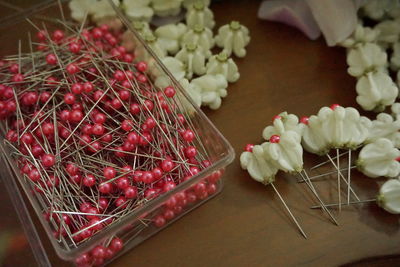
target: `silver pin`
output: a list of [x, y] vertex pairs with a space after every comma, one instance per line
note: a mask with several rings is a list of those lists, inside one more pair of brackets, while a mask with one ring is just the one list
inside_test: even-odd
[[[375, 199], [370, 199], [366, 200], [354, 201], [348, 203], [342, 204], [341, 205], [353, 205], [367, 203], [374, 202], [377, 200]], [[336, 207], [340, 205], [338, 203], [333, 203], [331, 204], [327, 204], [324, 206], [329, 207]], [[323, 208], [319, 205], [314, 206], [310, 207], [312, 209], [318, 209]]]

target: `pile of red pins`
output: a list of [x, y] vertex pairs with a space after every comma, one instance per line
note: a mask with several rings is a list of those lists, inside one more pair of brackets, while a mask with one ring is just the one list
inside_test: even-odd
[[[54, 232], [54, 237], [67, 247], [76, 247], [107, 227], [139, 208], [149, 201], [169, 191], [210, 165], [203, 145], [190, 119], [182, 109], [173, 86], [156, 88], [147, 74], [148, 68], [146, 62], [135, 62], [134, 55], [128, 53], [120, 45], [120, 32], [113, 32], [106, 26], [94, 28], [74, 28], [64, 25], [65, 29], [52, 31], [38, 29], [37, 40], [30, 40], [31, 52], [6, 57], [0, 63], [0, 117], [6, 128], [6, 142], [12, 149], [12, 156], [16, 158], [25, 182], [29, 184], [42, 206], [46, 207], [43, 211]], [[198, 183], [184, 192], [178, 193], [165, 203], [161, 213], [150, 220], [158, 227], [162, 227], [180, 213], [187, 205], [206, 198], [217, 191], [216, 183], [222, 172], [216, 172], [205, 181]], [[107, 243], [109, 247], [101, 246], [77, 259], [79, 265], [101, 264], [122, 247], [122, 240], [111, 237]]]

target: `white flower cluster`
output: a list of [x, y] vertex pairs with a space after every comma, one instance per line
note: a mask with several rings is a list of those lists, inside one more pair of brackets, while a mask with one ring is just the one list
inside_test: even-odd
[[301, 145], [301, 126], [299, 125], [299, 121], [296, 115], [290, 114], [284, 112], [275, 117], [272, 125], [265, 128], [263, 132], [263, 137], [268, 140], [260, 145], [256, 145], [247, 151], [243, 152], [240, 157], [241, 167], [249, 172], [250, 176], [255, 180], [264, 184], [268, 184], [274, 182], [275, 176], [278, 171], [281, 170], [285, 172], [296, 173], [303, 171], [303, 149]]
[[[161, 60], [175, 78], [192, 98], [194, 103], [199, 106], [206, 106], [212, 109], [217, 109], [221, 106], [222, 100], [227, 94], [228, 83], [236, 82], [240, 76], [238, 67], [230, 56], [233, 54], [237, 57], [243, 57], [247, 54], [245, 47], [250, 43], [249, 31], [245, 26], [236, 21], [230, 23], [219, 28], [218, 33], [215, 37], [212, 30], [215, 25], [214, 15], [209, 6], [211, 0], [113, 0], [116, 5], [122, 7], [127, 17], [132, 20], [132, 27], [141, 35], [148, 45]], [[81, 22], [87, 14], [96, 22], [102, 23], [111, 21], [116, 15], [107, 0], [72, 0], [69, 4], [73, 18]], [[186, 9], [185, 23], [172, 23], [161, 26], [152, 31], [149, 23], [153, 16], [175, 16], [181, 13], [181, 5]], [[134, 51], [137, 58], [144, 58], [147, 53], [144, 48], [135, 47], [135, 38], [133, 32], [127, 31], [122, 36], [122, 45], [130, 52]], [[167, 87], [170, 82], [167, 76], [160, 74], [154, 84], [159, 87]], [[216, 45], [222, 49], [221, 53], [213, 55], [211, 50]]]

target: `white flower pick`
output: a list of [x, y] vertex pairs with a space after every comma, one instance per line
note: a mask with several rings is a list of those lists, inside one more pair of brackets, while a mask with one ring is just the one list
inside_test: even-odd
[[[116, 16], [116, 13], [114, 9], [109, 2], [109, 0], [99, 0], [94, 2], [91, 8], [91, 12], [93, 21], [98, 22], [103, 20], [112, 18]], [[120, 3], [119, 0], [112, 0], [113, 3], [118, 7]]]
[[400, 70], [400, 42], [397, 42], [392, 45], [392, 49], [393, 51], [390, 60], [390, 67], [392, 71], [396, 71]]
[[215, 39], [217, 46], [221, 47], [225, 53], [229, 56], [233, 53], [238, 57], [243, 57], [246, 55], [246, 51], [245, 47], [249, 44], [250, 40], [249, 31], [245, 26], [236, 21], [232, 21], [231, 23], [220, 27], [218, 31], [218, 34]]
[[[166, 55], [167, 53], [164, 48], [160, 46], [157, 39], [154, 35], [150, 33], [146, 33], [143, 37], [145, 42], [147, 43], [147, 44], [158, 57], [158, 58], [163, 59]], [[142, 60], [147, 60], [149, 56], [147, 51], [144, 47], [140, 46], [139, 45], [135, 51], [135, 53], [136, 57], [141, 59]]]
[[191, 5], [186, 14], [186, 22], [188, 27], [191, 28], [196, 27], [194, 26], [199, 25], [212, 29], [215, 25], [214, 16], [212, 11], [201, 1], [198, 1]]
[[200, 76], [206, 73], [206, 69], [205, 64], [206, 59], [202, 49], [196, 44], [192, 43], [191, 44], [187, 44], [176, 54], [176, 58], [184, 63], [186, 67], [186, 78], [191, 79], [193, 76], [195, 74]]
[[306, 234], [293, 214], [287, 205], [283, 198], [279, 192], [276, 188], [273, 182], [275, 181], [275, 175], [277, 174], [278, 170], [269, 160], [265, 158], [265, 154], [262, 145], [254, 145], [251, 150], [243, 152], [240, 157], [241, 166], [243, 170], [247, 170], [250, 176], [256, 181], [261, 183], [265, 185], [271, 185], [273, 189], [286, 209], [293, 221], [296, 225], [298, 229], [305, 238], [307, 238]]
[[183, 6], [187, 9], [191, 8], [196, 2], [202, 2], [203, 5], [208, 7], [210, 5], [211, 1], [212, 0], [183, 0]]
[[381, 113], [377, 115], [376, 120], [373, 120], [367, 140], [370, 143], [375, 141], [380, 138], [384, 138], [389, 139], [393, 143], [395, 147], [400, 147], [400, 120], [397, 118], [393, 119], [393, 117], [386, 113]]
[[383, 72], [370, 72], [365, 75], [359, 79], [356, 85], [356, 90], [358, 94], [356, 100], [359, 105], [365, 110], [379, 112], [384, 110], [386, 106], [392, 105], [395, 101], [398, 95], [398, 88], [389, 75]]
[[189, 82], [187, 79], [184, 78], [179, 81], [179, 82], [181, 85], [185, 90], [193, 101], [196, 106], [199, 107], [201, 106], [202, 100], [201, 92], [201, 88], [194, 84], [190, 83]]
[[386, 20], [381, 22], [374, 27], [374, 29], [378, 29], [379, 33], [377, 40], [380, 43], [386, 44], [387, 43], [394, 43], [398, 41], [399, 40], [400, 28], [400, 22], [395, 20]]
[[396, 121], [400, 120], [400, 103], [396, 102], [398, 103], [394, 103], [391, 107], [391, 110], [394, 120], [396, 120]]
[[324, 155], [328, 153], [329, 149], [329, 145], [322, 128], [323, 121], [317, 116], [313, 115], [308, 118], [308, 120], [304, 120], [300, 125], [303, 128], [302, 133], [302, 144], [304, 149], [309, 152], [315, 154], [320, 155]]
[[235, 63], [232, 58], [228, 58], [228, 56], [223, 52], [220, 53], [220, 54], [210, 57], [208, 62], [206, 66], [206, 73], [209, 74], [222, 74], [227, 80], [227, 81], [232, 83], [237, 81], [239, 79], [240, 75], [237, 65]]
[[379, 35], [379, 30], [370, 28], [371, 27], [365, 27], [361, 24], [359, 23], [354, 31], [351, 36], [346, 39], [338, 44], [339, 45], [348, 48], [353, 48], [361, 44], [369, 43], [374, 42], [377, 40], [377, 36]]
[[221, 106], [222, 102], [222, 98], [227, 97], [227, 91], [226, 89], [228, 85], [227, 81], [223, 75], [217, 74], [219, 75], [204, 75], [198, 78], [192, 80], [191, 84], [197, 86], [201, 89], [202, 99], [202, 105], [207, 106], [212, 109], [217, 109]]
[[395, 148], [393, 144], [389, 139], [383, 138], [379, 138], [373, 142], [363, 147], [360, 152], [358, 158], [356, 162], [357, 168], [364, 174], [369, 177], [374, 178], [383, 176], [388, 177], [395, 177], [399, 175], [400, 171], [400, 163], [396, 160], [400, 157], [400, 153], [399, 149]]
[[182, 23], [177, 23], [179, 24], [168, 24], [157, 28], [154, 33], [158, 38], [158, 43], [169, 53], [173, 55], [174, 55], [179, 51], [180, 47], [180, 41], [184, 33], [185, 33], [187, 29], [186, 25]]
[[377, 45], [373, 43], [365, 43], [367, 44], [360, 45], [355, 48], [349, 50], [349, 52], [347, 55], [348, 73], [352, 76], [359, 77], [365, 74], [365, 73], [377, 70], [382, 70], [386, 66], [387, 62], [387, 54]]
[[212, 30], [208, 28], [198, 24], [191, 28], [183, 35], [182, 40], [182, 46], [186, 44], [194, 43], [196, 44], [203, 49], [204, 55], [205, 53], [206, 58], [209, 58], [212, 54], [210, 50], [214, 47], [215, 43], [213, 36]]
[[85, 18], [85, 16], [90, 15], [92, 12], [92, 8], [93, 6], [96, 2], [96, 0], [71, 0], [68, 4], [71, 11], [71, 17], [75, 20], [79, 22], [82, 22]]
[[154, 14], [154, 12], [150, 5], [151, 0], [123, 0], [122, 5], [124, 9], [125, 13], [129, 19], [136, 21], [146, 21], [146, 22], [150, 21]]
[[400, 180], [398, 179], [390, 179], [383, 184], [380, 189], [377, 197], [377, 201], [378, 205], [388, 212], [394, 214], [400, 214]]
[[[174, 76], [175, 80], [180, 81], [184, 78], [186, 73], [185, 71], [185, 67], [183, 63], [177, 59], [173, 57], [166, 57], [161, 60], [162, 62], [172, 75]], [[171, 84], [170, 79], [168, 76], [162, 74], [162, 73], [157, 72], [152, 75], [156, 77], [155, 81], [155, 85], [160, 88], [164, 88], [170, 85]]]
[[151, 0], [152, 2], [152, 6], [156, 15], [163, 17], [168, 16], [175, 16], [179, 14], [181, 10], [181, 5], [183, 1], [184, 0]]
[[299, 120], [297, 116], [293, 114], [288, 114], [287, 112], [283, 112], [273, 118], [273, 125], [270, 125], [264, 128], [262, 135], [265, 140], [269, 140], [273, 135], [281, 135], [283, 132], [288, 131], [293, 131], [297, 133], [298, 133], [300, 137], [302, 134], [302, 128], [299, 124]]

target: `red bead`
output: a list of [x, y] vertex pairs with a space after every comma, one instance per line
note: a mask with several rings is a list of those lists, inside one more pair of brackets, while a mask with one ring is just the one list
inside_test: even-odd
[[308, 125], [309, 121], [309, 117], [305, 117], [307, 116], [303, 117], [300, 119], [300, 123], [302, 123], [306, 125]]
[[100, 197], [98, 203], [101, 210], [106, 210], [109, 204], [109, 200], [106, 198]]
[[163, 214], [163, 216], [167, 221], [168, 219], [168, 221], [173, 219], [175, 216], [175, 215], [174, 211], [170, 209], [166, 209]]
[[46, 57], [46, 62], [50, 65], [56, 65], [57, 63], [57, 58], [55, 54], [48, 54]]
[[78, 174], [79, 170], [79, 169], [75, 164], [69, 163], [66, 167], [66, 171], [69, 175], [73, 176], [71, 175], [75, 175]]
[[152, 142], [152, 137], [148, 132], [144, 132], [143, 134], [142, 132], [142, 137], [141, 135], [139, 139], [139, 143], [141, 146], [145, 146]]
[[94, 122], [101, 124], [105, 123], [107, 119], [106, 115], [102, 113], [97, 113], [94, 117], [94, 119], [93, 117]]
[[196, 156], [197, 154], [197, 149], [195, 147], [191, 146], [187, 147], [186, 146], [184, 153], [185, 151], [185, 156], [188, 158], [192, 158]]
[[130, 109], [129, 110], [131, 114], [135, 115], [140, 113], [141, 109], [140, 110], [140, 105], [136, 103], [134, 103], [130, 105]]
[[92, 207], [90, 203], [88, 202], [84, 202], [80, 204], [79, 209], [81, 212], [86, 213], [87, 210]]
[[50, 135], [54, 134], [54, 124], [49, 122], [42, 124], [42, 130], [44, 135]]
[[108, 134], [103, 135], [101, 139], [103, 142], [108, 143], [112, 142], [113, 138], [113, 137], [112, 135], [108, 133]]
[[69, 45], [69, 49], [71, 52], [76, 54], [80, 52], [81, 48], [81, 45], [79, 43], [75, 42], [71, 42]]
[[187, 142], [192, 142], [194, 140], [195, 136], [193, 132], [194, 131], [189, 130], [185, 130], [182, 134], [182, 138]]
[[280, 120], [283, 118], [279, 115], [275, 115], [277, 116], [274, 116], [272, 121], [274, 121], [278, 119]]
[[89, 82], [85, 82], [83, 85], [83, 88], [84, 92], [89, 93], [93, 91], [94, 87], [92, 83], [88, 81]]
[[41, 30], [39, 31], [38, 31], [36, 35], [39, 40], [41, 41], [45, 41], [46, 39], [46, 31], [42, 30]]
[[92, 257], [96, 258], [97, 259], [104, 259], [106, 254], [106, 248], [103, 246], [98, 246], [94, 248], [91, 253]]
[[102, 221], [98, 218], [93, 218], [89, 221], [88, 225], [92, 227], [89, 228], [92, 229], [96, 231], [98, 231], [102, 229], [103, 229], [103, 224], [99, 222]]
[[154, 178], [152, 172], [148, 171], [144, 171], [141, 178], [142, 182], [147, 183], [145, 184], [149, 184], [153, 182], [154, 180]]
[[113, 108], [117, 110], [121, 108], [122, 107], [122, 103], [121, 102], [118, 98], [115, 98], [111, 100], [111, 104]]
[[53, 33], [53, 40], [55, 41], [59, 41], [63, 39], [64, 37], [64, 32], [60, 30], [55, 30]]
[[126, 198], [131, 199], [136, 198], [137, 196], [137, 187], [133, 186], [129, 186], [124, 189], [124, 194]]
[[217, 192], [217, 186], [214, 184], [209, 184], [207, 187], [207, 191], [208, 195], [211, 195]]
[[126, 90], [120, 90], [118, 93], [120, 98], [125, 101], [129, 99], [130, 97], [130, 91]]
[[329, 107], [333, 110], [334, 110], [338, 107], [340, 107], [340, 105], [338, 104], [333, 104]]
[[163, 191], [166, 192], [171, 190], [175, 188], [176, 186], [176, 184], [172, 181], [170, 182], [165, 183], [163, 187]]
[[84, 89], [82, 84], [80, 83], [76, 83], [71, 86], [71, 90], [73, 94], [81, 94], [83, 92], [83, 88]]
[[[46, 183], [48, 187], [58, 187], [60, 180], [59, 178], [53, 175], [51, 175], [50, 174], [49, 179]], [[69, 218], [68, 216], [67, 218]]]
[[105, 95], [103, 91], [102, 90], [98, 90], [94, 92], [93, 97], [94, 101], [97, 101], [95, 102], [105, 100]]
[[117, 198], [114, 202], [115, 206], [118, 207], [125, 208], [127, 205], [127, 199], [125, 197], [121, 196]]
[[109, 246], [114, 252], [118, 252], [123, 249], [123, 242], [120, 238], [116, 237], [111, 241], [111, 242]]
[[29, 173], [28, 177], [30, 177], [28, 178], [34, 182], [38, 182], [40, 179], [40, 172], [36, 169], [32, 169]]
[[150, 117], [146, 119], [145, 123], [147, 126], [149, 130], [154, 128], [156, 125], [156, 121], [151, 117]]
[[155, 198], [158, 194], [158, 190], [157, 190], [153, 188], [149, 188], [145, 191], [144, 196], [146, 199], [150, 199]]
[[147, 70], [147, 66], [146, 62], [140, 61], [142, 62], [138, 62], [136, 65], [137, 70], [143, 73], [144, 72]]
[[77, 258], [76, 257], [75, 263], [79, 266], [84, 266], [90, 263], [91, 259], [89, 254], [86, 253], [81, 255]]
[[132, 130], [133, 126], [133, 122], [130, 120], [125, 120], [121, 123], [121, 127], [124, 131], [128, 132]]
[[161, 215], [156, 216], [154, 219], [153, 218], [155, 226], [159, 227], [159, 228], [164, 226], [166, 222], [165, 218]]
[[269, 140], [270, 143], [279, 143], [280, 141], [280, 136], [278, 135], [272, 135]]
[[12, 81], [16, 83], [18, 82], [22, 82], [24, 80], [24, 76], [22, 74], [18, 73], [14, 75], [13, 74]]
[[74, 94], [70, 93], [66, 93], [64, 96], [64, 102], [67, 104], [71, 105], [75, 103], [75, 98]]
[[83, 184], [88, 187], [91, 187], [95, 185], [96, 183], [96, 179], [94, 175], [90, 174], [86, 175], [83, 179]]
[[152, 101], [150, 100], [145, 100], [144, 102], [145, 110], [152, 111], [154, 107], [154, 105]]
[[246, 144], [245, 148], [243, 149], [248, 152], [252, 152], [254, 145], [255, 144]]
[[134, 132], [130, 132], [127, 137], [127, 141], [132, 144], [138, 144], [140, 138], [138, 134]]
[[126, 189], [130, 184], [129, 180], [125, 177], [120, 177], [122, 178], [118, 178], [116, 181], [116, 184], [119, 189]]
[[70, 120], [73, 122], [80, 122], [83, 118], [83, 114], [81, 110], [72, 110], [70, 114]]
[[127, 89], [131, 89], [132, 87], [132, 85], [130, 81], [126, 80], [124, 80], [121, 84], [121, 86]]
[[112, 192], [112, 185], [109, 183], [103, 183], [99, 185], [98, 188], [99, 192], [103, 193], [104, 194], [108, 194]]
[[132, 63], [134, 58], [133, 55], [129, 54], [125, 54], [123, 57], [123, 61], [128, 63]]
[[54, 166], [55, 162], [55, 156], [51, 154], [46, 154], [42, 156], [42, 163], [44, 167], [50, 167]]
[[22, 143], [27, 145], [32, 144], [34, 140], [32, 134], [30, 133], [26, 133], [22, 135], [21, 138], [20, 137]]
[[79, 69], [78, 67], [75, 63], [71, 63], [66, 66], [66, 70], [68, 73], [72, 75], [77, 73], [78, 71], [79, 73]]
[[103, 173], [104, 177], [108, 180], [115, 178], [116, 174], [116, 170], [112, 167], [106, 167], [105, 169], [104, 167]]
[[12, 130], [9, 130], [6, 135], [6, 139], [11, 142], [13, 143], [18, 141], [18, 133], [17, 135], [16, 131]]
[[105, 130], [105, 129], [103, 125], [99, 123], [95, 123], [92, 127], [92, 133], [95, 135], [100, 136], [104, 134]]
[[68, 110], [62, 110], [60, 113], [60, 118], [61, 120], [66, 122], [70, 120], [70, 116], [71, 112]]
[[169, 86], [165, 88], [164, 91], [165, 95], [170, 98], [172, 98], [175, 94], [176, 93], [174, 88], [170, 86]]
[[120, 70], [116, 70], [113, 75], [114, 78], [119, 81], [122, 81], [126, 79], [126, 77], [123, 71]]
[[82, 180], [82, 176], [79, 174], [74, 175], [70, 176], [70, 180], [71, 182], [76, 184], [80, 184]]
[[93, 126], [90, 124], [85, 124], [82, 128], [82, 130], [81, 130], [83, 134], [87, 135], [91, 135], [92, 133]]
[[40, 97], [40, 102], [44, 104], [45, 103], [50, 99], [51, 95], [49, 92], [43, 92], [41, 93], [39, 99]]
[[157, 167], [152, 170], [154, 180], [159, 180], [163, 175], [163, 173], [162, 169], [161, 169]]
[[171, 160], [167, 159], [165, 160], [163, 160], [161, 164], [161, 167], [164, 172], [169, 172], [173, 169], [175, 165]]

